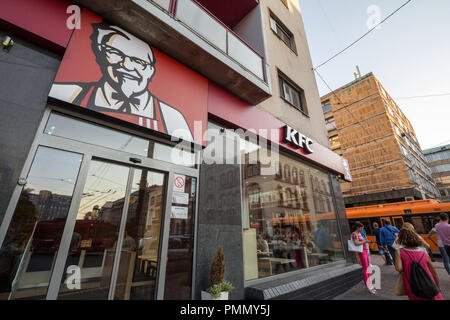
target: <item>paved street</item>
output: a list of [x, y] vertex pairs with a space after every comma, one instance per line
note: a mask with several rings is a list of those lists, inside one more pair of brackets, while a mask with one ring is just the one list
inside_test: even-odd
[[[382, 275], [381, 280], [381, 289], [377, 291], [377, 295], [370, 294], [363, 284], [362, 282], [355, 286], [350, 290], [334, 299], [335, 300], [408, 300], [407, 296], [396, 296], [395, 292], [398, 274], [395, 270], [394, 266], [385, 266], [383, 259], [380, 255], [373, 254], [371, 255], [372, 263], [381, 267], [381, 271]], [[440, 258], [436, 257], [434, 264], [439, 277], [442, 293], [445, 300], [450, 300], [450, 278], [443, 266]]]

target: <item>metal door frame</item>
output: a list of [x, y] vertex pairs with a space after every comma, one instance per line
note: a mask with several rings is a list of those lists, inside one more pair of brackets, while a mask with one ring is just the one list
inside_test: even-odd
[[[27, 177], [39, 146], [52, 148], [84, 155], [79, 171], [64, 229], [48, 288], [46, 299], [51, 300], [57, 299], [72, 235], [74, 228], [83, 190], [85, 185], [90, 164], [93, 158], [102, 161], [112, 162], [130, 167], [128, 179], [126, 197], [122, 214], [117, 248], [121, 245], [126, 222], [128, 207], [127, 196], [128, 200], [131, 192], [130, 188], [132, 181], [134, 168], [138, 167], [165, 174], [167, 186], [163, 207], [163, 212], [159, 250], [159, 260], [155, 287], [156, 291], [154, 298], [158, 300], [164, 299], [165, 283], [170, 225], [170, 220], [173, 186], [173, 179], [175, 174], [182, 174], [196, 179], [196, 190], [193, 232], [194, 234], [192, 267], [191, 298], [193, 297], [195, 284], [195, 270], [198, 214], [199, 184], [199, 166], [192, 168], [133, 154], [56, 136], [45, 134], [44, 130], [50, 115], [53, 110], [68, 116], [74, 116], [82, 120], [87, 120], [98, 125], [135, 135], [135, 131], [121, 128], [116, 125], [108, 126], [102, 121], [98, 121], [94, 118], [56, 107], [47, 107], [41, 121], [20, 175], [20, 177]], [[0, 248], [5, 237], [24, 186], [16, 185], [10, 200], [2, 222], [0, 226]], [[120, 250], [116, 250], [112, 273], [108, 299], [112, 299], [120, 260]], [[144, 138], [160, 142], [161, 138], [148, 136]], [[137, 165], [129, 158], [138, 158], [142, 161]], [[196, 153], [196, 161], [200, 155]]]

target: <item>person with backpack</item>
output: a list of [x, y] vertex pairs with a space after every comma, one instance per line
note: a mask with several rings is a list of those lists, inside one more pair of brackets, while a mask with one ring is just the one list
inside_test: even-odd
[[390, 254], [393, 260], [393, 261], [395, 265], [396, 259], [396, 255], [395, 250], [392, 245], [393, 245], [400, 231], [395, 227], [391, 226], [391, 224], [389, 220], [384, 220], [385, 227], [384, 225], [384, 227], [380, 229], [380, 242], [383, 247], [387, 247]]
[[374, 222], [373, 225], [373, 233], [375, 237], [377, 245], [380, 255], [381, 255], [385, 258], [386, 264], [387, 265], [392, 265], [392, 259], [389, 252], [387, 248], [382, 246], [380, 240], [380, 229], [378, 225], [378, 223]]
[[409, 300], [443, 300], [440, 288], [438, 276], [429, 256], [426, 252], [420, 249], [421, 244], [421, 240], [415, 232], [409, 229], [404, 228], [399, 232], [398, 241], [402, 248], [396, 250], [395, 268], [398, 272], [403, 273], [404, 286]]

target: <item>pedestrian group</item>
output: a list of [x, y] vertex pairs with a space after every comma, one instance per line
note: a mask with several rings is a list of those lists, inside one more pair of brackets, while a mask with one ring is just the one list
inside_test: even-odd
[[[405, 222], [402, 226], [400, 230], [392, 225], [389, 220], [383, 220], [384, 226], [380, 229], [378, 223], [373, 223], [373, 235], [376, 237], [374, 243], [377, 247], [379, 252], [384, 258], [386, 265], [394, 265], [395, 269], [399, 272], [396, 291], [396, 295], [405, 295], [411, 300], [443, 300], [440, 288], [439, 278], [432, 262], [434, 261], [429, 244], [415, 231], [414, 227], [411, 223]], [[348, 243], [349, 251], [354, 251], [357, 262], [362, 266], [363, 270], [364, 283], [370, 293], [375, 294], [377, 293], [372, 283], [371, 275], [370, 252], [369, 244], [373, 242], [368, 240], [362, 222], [358, 222], [353, 225], [354, 230]], [[450, 267], [449, 263], [450, 251], [450, 227], [448, 215], [442, 212], [428, 236], [436, 236], [438, 243], [436, 244], [442, 256], [442, 262], [449, 276], [450, 276]]]

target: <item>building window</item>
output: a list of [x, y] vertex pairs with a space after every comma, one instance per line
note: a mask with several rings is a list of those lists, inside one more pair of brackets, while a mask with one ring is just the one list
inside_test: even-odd
[[339, 136], [337, 135], [329, 138], [330, 146], [331, 149], [334, 150], [338, 148], [340, 148], [341, 144], [340, 146]]
[[294, 184], [298, 184], [298, 179], [297, 170], [295, 167], [292, 172], [292, 179]]
[[287, 9], [288, 7], [288, 0], [281, 0], [281, 1], [286, 7]]
[[293, 35], [271, 12], [270, 14], [270, 25], [272, 30], [288, 47], [296, 53], [296, 49]]
[[261, 204], [260, 192], [260, 188], [257, 186], [253, 186], [248, 190], [249, 204], [252, 206], [257, 206]]
[[279, 75], [280, 85], [281, 97], [287, 102], [302, 112], [307, 115], [306, 103], [303, 89], [302, 89], [289, 80], [280, 72]]
[[284, 170], [284, 177], [286, 181], [290, 182], [290, 169], [288, 165], [285, 165]]
[[247, 166], [247, 177], [259, 176], [259, 164], [251, 164]]
[[326, 113], [332, 111], [332, 107], [330, 103], [328, 103], [322, 106], [323, 113]]
[[327, 131], [335, 130], [336, 128], [336, 124], [334, 118], [328, 118], [330, 119], [326, 119], [326, 125]]

